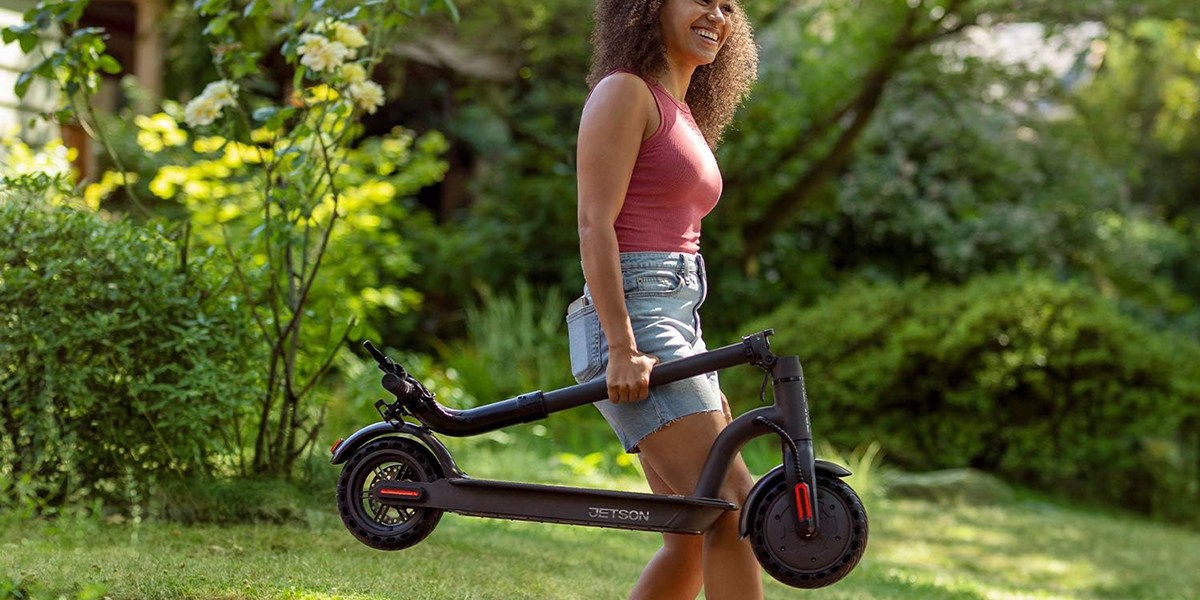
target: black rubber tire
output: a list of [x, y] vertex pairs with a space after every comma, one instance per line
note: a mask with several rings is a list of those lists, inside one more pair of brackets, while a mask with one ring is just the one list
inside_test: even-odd
[[814, 540], [802, 540], [794, 531], [793, 500], [785, 478], [781, 477], [751, 506], [749, 535], [754, 553], [762, 567], [775, 579], [791, 587], [804, 588], [819, 588], [834, 584], [851, 572], [865, 552], [868, 536], [867, 514], [859, 498], [852, 488], [836, 477], [818, 476], [818, 515], [820, 532]]
[[419, 508], [405, 509], [379, 503], [369, 497], [372, 487], [383, 481], [433, 481], [443, 476], [441, 466], [424, 446], [410, 439], [399, 437], [385, 437], [371, 441], [355, 452], [345, 465], [338, 479], [337, 498], [339, 513], [347, 529], [361, 542], [376, 549], [389, 551], [405, 549], [418, 543], [431, 533], [443, 515], [441, 510]]

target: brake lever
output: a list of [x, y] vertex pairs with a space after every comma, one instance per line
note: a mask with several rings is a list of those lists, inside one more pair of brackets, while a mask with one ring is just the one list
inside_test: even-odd
[[407, 378], [408, 374], [403, 367], [385, 355], [375, 347], [369, 340], [364, 340], [363, 345], [376, 361], [380, 370], [386, 373], [390, 373], [395, 374], [402, 378]]

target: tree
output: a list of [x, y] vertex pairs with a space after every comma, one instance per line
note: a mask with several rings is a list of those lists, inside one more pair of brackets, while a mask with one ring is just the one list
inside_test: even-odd
[[[1049, 29], [1096, 20], [1112, 28], [1124, 28], [1137, 19], [1165, 16], [1196, 19], [1196, 8], [1181, 9], [1175, 2], [1117, 2], [1100, 7], [1094, 2], [990, 2], [982, 0], [917, 0], [865, 6], [858, 2], [784, 3], [763, 6], [758, 28], [763, 36], [778, 46], [803, 49], [783, 59], [764, 63], [763, 74], [746, 113], [750, 121], [779, 123], [780, 127], [762, 130], [743, 128], [746, 136], [730, 142], [741, 152], [731, 152], [724, 164], [733, 203], [734, 225], [740, 230], [744, 256], [752, 263], [775, 233], [793, 222], [797, 209], [813, 201], [851, 162], [855, 145], [878, 112], [881, 102], [900, 76], [917, 66], [937, 64], [924, 59], [934, 52], [954, 51], [945, 44], [970, 27], [1027, 22], [1044, 23]], [[749, 186], [761, 193], [760, 197], [739, 194], [735, 191]], [[768, 180], [774, 184], [763, 191], [748, 183]], [[799, 107], [788, 99], [801, 98]]]

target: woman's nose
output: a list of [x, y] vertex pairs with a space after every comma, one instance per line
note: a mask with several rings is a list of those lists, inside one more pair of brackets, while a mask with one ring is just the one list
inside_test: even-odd
[[708, 20], [715, 23], [722, 23], [727, 19], [719, 3], [714, 2], [707, 14]]

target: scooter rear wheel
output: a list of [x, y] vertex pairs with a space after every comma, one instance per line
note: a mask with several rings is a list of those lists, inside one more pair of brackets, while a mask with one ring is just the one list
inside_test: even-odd
[[411, 439], [396, 437], [383, 437], [367, 443], [348, 460], [338, 479], [337, 500], [340, 515], [348, 530], [362, 543], [379, 550], [401, 550], [417, 544], [432, 532], [442, 516], [442, 511], [433, 509], [396, 507], [379, 502], [372, 497], [373, 489], [387, 481], [429, 482], [443, 477], [440, 465], [426, 448]]
[[832, 585], [851, 572], [865, 552], [868, 534], [868, 523], [865, 509], [854, 490], [838, 478], [818, 475], [817, 486], [819, 533], [813, 540], [802, 539], [795, 531], [794, 498], [784, 477], [780, 477], [751, 509], [751, 525], [749, 533], [753, 550], [762, 567], [774, 578], [787, 585], [799, 588], [817, 588]]

